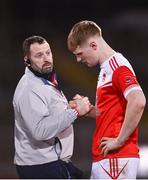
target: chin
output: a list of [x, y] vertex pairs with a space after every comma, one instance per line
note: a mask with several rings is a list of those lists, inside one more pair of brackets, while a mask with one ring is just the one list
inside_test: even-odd
[[87, 64], [88, 67], [92, 67], [96, 65], [93, 64]]
[[47, 69], [43, 69], [42, 72], [42, 73], [47, 74], [51, 73], [53, 69], [54, 68], [45, 68]]

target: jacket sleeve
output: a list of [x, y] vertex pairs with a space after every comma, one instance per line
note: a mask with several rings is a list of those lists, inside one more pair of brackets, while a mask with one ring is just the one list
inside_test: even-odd
[[[64, 102], [59, 100], [55, 104], [54, 108], [58, 107], [56, 111], [51, 111], [53, 110], [49, 107], [50, 103], [48, 102], [47, 104], [47, 99], [38, 92], [33, 91], [25, 98], [23, 104], [27, 99], [26, 108], [22, 109], [22, 115], [24, 116], [23, 118], [26, 124], [27, 128], [30, 132], [33, 138], [40, 141], [41, 140], [48, 140], [54, 137], [72, 124], [77, 117], [77, 115], [73, 109], [67, 108], [67, 106]], [[53, 103], [51, 106], [53, 107]], [[49, 98], [48, 101], [50, 101]]]

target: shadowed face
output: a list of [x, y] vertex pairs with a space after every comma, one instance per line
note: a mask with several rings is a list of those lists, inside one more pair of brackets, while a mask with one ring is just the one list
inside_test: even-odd
[[92, 43], [86, 42], [84, 44], [77, 46], [75, 50], [74, 49], [73, 53], [76, 57], [78, 63], [79, 62], [86, 64], [88, 67], [92, 67], [98, 64], [97, 53], [97, 46], [95, 42], [90, 42]]
[[53, 59], [51, 50], [49, 45], [45, 40], [45, 42], [41, 44], [37, 43], [35, 43], [31, 44], [30, 49], [30, 56], [29, 58], [31, 62], [31, 65], [30, 65], [34, 70], [43, 74], [50, 74], [48, 73], [52, 72], [53, 68]]

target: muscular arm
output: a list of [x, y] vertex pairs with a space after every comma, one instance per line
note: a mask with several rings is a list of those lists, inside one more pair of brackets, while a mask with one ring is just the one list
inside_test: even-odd
[[106, 137], [102, 138], [101, 145], [100, 145], [102, 149], [102, 154], [106, 155], [109, 151], [117, 149], [121, 147], [133, 132], [137, 126], [140, 120], [143, 113], [146, 102], [145, 97], [142, 91], [133, 91], [129, 93], [126, 98], [127, 100], [127, 104], [125, 116], [123, 124], [119, 134], [117, 138], [108, 138]]
[[146, 102], [145, 97], [142, 91], [134, 91], [128, 94], [126, 100], [127, 98], [127, 105], [126, 110], [125, 117], [121, 130], [117, 139], [118, 142], [119, 140], [119, 143], [123, 144], [133, 132], [137, 126], [140, 120], [143, 113]]

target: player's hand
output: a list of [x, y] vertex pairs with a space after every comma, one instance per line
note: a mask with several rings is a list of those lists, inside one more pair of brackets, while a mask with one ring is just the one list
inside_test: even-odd
[[69, 107], [73, 109], [75, 109], [77, 106], [77, 102], [79, 102], [75, 100], [81, 100], [85, 97], [78, 94], [76, 94], [73, 98], [73, 100], [69, 101]]
[[73, 100], [69, 101], [69, 107], [73, 109], [76, 109], [78, 113], [79, 116], [83, 116], [85, 115], [91, 110], [92, 106], [90, 103], [89, 99], [88, 98], [88, 97], [81, 96], [77, 94], [77, 96], [76, 94], [73, 98]]
[[72, 101], [69, 101], [68, 107], [74, 109], [77, 107], [77, 104], [75, 100], [70, 100]]
[[77, 94], [73, 97], [73, 100], [82, 99], [84, 98], [84, 96]]
[[[85, 97], [84, 96], [77, 94], [73, 97], [73, 100], [81, 100]], [[94, 107], [89, 101], [89, 111], [85, 114], [84, 115], [89, 117], [90, 110], [91, 111]]]
[[123, 144], [120, 143], [117, 139], [118, 138], [115, 138], [103, 137], [101, 140], [100, 146], [99, 146], [101, 149], [101, 154], [105, 155], [103, 156], [105, 157], [110, 151], [118, 149], [121, 147], [122, 147]]
[[77, 104], [76, 110], [78, 111], [79, 116], [82, 116], [86, 114], [90, 111], [91, 105], [89, 101], [88, 97], [84, 97], [80, 99], [76, 99], [75, 101]]

